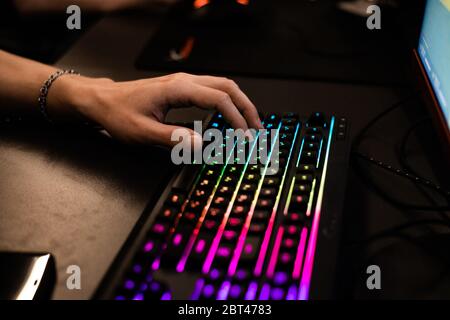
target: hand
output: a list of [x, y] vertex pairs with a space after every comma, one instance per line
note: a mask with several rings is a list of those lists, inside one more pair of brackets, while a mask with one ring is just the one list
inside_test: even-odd
[[[221, 112], [232, 127], [246, 130], [250, 128], [262, 129], [262, 125], [256, 108], [246, 95], [240, 90], [236, 83], [229, 79], [209, 76], [198, 76], [181, 73], [161, 77], [127, 82], [115, 82], [109, 79], [96, 79], [74, 76], [65, 76], [56, 81], [49, 94], [48, 111], [50, 115], [67, 114], [71, 109], [86, 118], [97, 123], [107, 130], [110, 135], [120, 140], [131, 143], [157, 144], [171, 147], [179, 142], [171, 140], [172, 131], [181, 127], [163, 124], [165, 117], [170, 108], [178, 108], [196, 106], [203, 109], [213, 109]], [[193, 141], [199, 137], [191, 129], [187, 129], [190, 133]]]

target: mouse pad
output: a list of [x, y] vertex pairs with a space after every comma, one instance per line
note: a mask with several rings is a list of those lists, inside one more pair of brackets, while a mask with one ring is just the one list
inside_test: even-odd
[[254, 1], [249, 9], [249, 17], [244, 21], [236, 19], [235, 16], [226, 17], [226, 12], [219, 13], [222, 23], [212, 23], [216, 17], [210, 15], [208, 23], [192, 22], [192, 13], [185, 10], [174, 10], [147, 44], [136, 63], [138, 69], [167, 72], [184, 71], [194, 73], [206, 73], [224, 75], [238, 75], [325, 80], [356, 83], [381, 84], [405, 84], [404, 61], [409, 61], [408, 54], [388, 18], [388, 14], [383, 15], [382, 30], [369, 30], [366, 26], [366, 19], [345, 13], [336, 9], [336, 1], [325, 1], [279, 0], [277, 1]]

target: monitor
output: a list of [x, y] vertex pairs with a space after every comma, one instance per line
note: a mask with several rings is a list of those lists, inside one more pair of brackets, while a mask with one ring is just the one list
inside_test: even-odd
[[424, 86], [427, 90], [427, 99], [433, 109], [433, 113], [437, 121], [440, 128], [440, 132], [446, 141], [446, 150], [450, 149], [450, 0], [427, 0], [425, 8], [424, 17], [416, 57], [419, 63], [421, 73]]

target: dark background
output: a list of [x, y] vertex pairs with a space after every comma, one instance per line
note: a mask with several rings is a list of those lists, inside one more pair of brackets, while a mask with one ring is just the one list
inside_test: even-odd
[[[361, 151], [399, 167], [399, 144], [409, 128], [419, 121], [424, 121], [413, 133], [408, 143], [407, 154], [409, 163], [424, 176], [438, 182], [448, 170], [448, 164], [441, 154], [438, 141], [424, 106], [418, 98], [411, 66], [411, 51], [415, 46], [421, 15], [422, 2], [403, 1], [400, 9], [383, 11], [381, 31], [367, 31], [364, 19], [339, 12], [334, 8], [335, 1], [286, 1], [264, 1], [264, 6], [273, 6], [268, 22], [261, 31], [254, 25], [243, 35], [257, 40], [266, 37], [279, 45], [267, 44], [266, 51], [258, 54], [262, 42], [252, 41], [229, 47], [225, 54], [204, 59], [215, 33], [204, 32], [200, 47], [183, 66], [168, 65], [163, 58], [168, 46], [177, 47], [179, 39], [171, 36], [173, 13], [155, 14], [132, 12], [105, 17], [83, 16], [83, 32], [70, 32], [65, 29], [65, 18], [58, 16], [20, 20], [16, 17], [1, 20], [0, 43], [4, 49], [65, 68], [74, 68], [86, 75], [111, 77], [117, 80], [128, 80], [181, 70], [226, 74], [234, 79], [262, 111], [293, 111], [305, 114], [318, 110], [350, 118], [352, 137], [375, 116], [395, 103], [414, 95], [371, 130], [361, 147]], [[168, 152], [162, 149], [124, 146], [95, 132], [56, 128], [24, 122], [3, 123], [0, 128], [0, 250], [52, 252], [56, 259], [58, 278], [54, 298], [89, 298], [148, 202], [155, 201], [172, 171]], [[448, 272], [448, 236], [438, 235], [447, 229], [421, 226], [405, 231], [414, 241], [397, 236], [365, 243], [368, 237], [395, 225], [420, 219], [441, 218], [437, 213], [406, 210], [393, 206], [373, 192], [373, 183], [404, 202], [430, 205], [430, 200], [412, 183], [353, 159], [347, 189], [342, 250], [340, 256], [339, 298], [450, 298], [450, 278]], [[370, 293], [365, 287], [367, 265], [377, 263], [382, 270], [382, 290]], [[69, 264], [79, 264], [82, 270], [82, 291], [65, 290], [66, 269]], [[173, 121], [200, 118], [203, 112], [189, 110], [175, 112], [168, 118]], [[363, 183], [359, 171], [370, 177], [371, 183]], [[250, 53], [253, 63], [249, 65], [242, 51]], [[432, 193], [434, 201], [442, 201]]]

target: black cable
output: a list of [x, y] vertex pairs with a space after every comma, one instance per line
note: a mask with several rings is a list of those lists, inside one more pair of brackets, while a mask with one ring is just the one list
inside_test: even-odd
[[412, 205], [408, 203], [401, 201], [393, 197], [388, 193], [380, 186], [373, 182], [371, 178], [367, 176], [358, 163], [354, 163], [354, 169], [365, 185], [379, 196], [385, 201], [395, 207], [404, 211], [429, 211], [433, 212], [442, 211], [447, 211], [450, 209], [446, 206], [441, 207], [418, 205]]
[[[393, 167], [383, 162], [361, 153], [357, 152], [353, 152], [352, 154], [357, 157], [366, 161], [371, 164], [376, 166], [388, 172], [404, 178], [408, 179], [416, 184], [422, 185], [429, 188], [434, 190], [440, 194], [447, 199], [450, 199], [450, 191], [443, 189], [441, 186], [434, 183], [429, 180], [423, 178], [401, 170]], [[450, 210], [450, 206], [422, 206], [418, 205], [413, 207], [423, 208], [427, 208], [441, 210]]]
[[375, 117], [362, 129], [361, 130], [355, 138], [352, 145], [352, 150], [358, 150], [362, 142], [364, 137], [369, 130], [381, 119], [398, 108], [402, 107], [404, 104], [410, 100], [415, 97], [415, 94], [410, 94], [408, 96], [392, 105], [392, 106], [383, 111]]
[[[367, 132], [383, 118], [395, 110], [401, 107], [410, 100], [415, 97], [414, 93], [399, 101], [376, 116], [361, 130], [355, 138], [352, 147], [352, 154], [369, 162], [375, 165], [381, 165], [382, 168], [400, 176], [409, 179], [415, 183], [421, 183], [432, 188], [442, 194], [446, 197], [450, 197], [450, 194], [439, 186], [434, 184], [429, 180], [398, 169], [393, 168], [393, 167], [376, 160], [372, 157], [364, 155], [357, 151], [359, 148]], [[405, 210], [434, 211], [446, 211], [450, 210], [450, 207], [446, 206], [435, 206], [413, 205], [398, 200], [394, 198], [387, 193], [380, 187], [373, 182], [367, 175], [366, 176], [360, 167], [355, 163], [355, 168], [358, 174], [366, 185], [379, 195], [382, 199], [398, 208]]]
[[417, 176], [421, 175], [408, 163], [407, 158], [407, 148], [408, 142], [413, 133], [421, 126], [430, 122], [431, 120], [432, 119], [428, 117], [426, 118], [418, 121], [407, 130], [401, 141], [399, 149], [399, 161], [402, 167], [411, 173]]
[[[432, 119], [428, 117], [417, 122], [412, 126], [408, 130], [403, 137], [399, 146], [399, 161], [402, 168], [415, 175], [418, 176], [420, 175], [417, 170], [416, 170], [409, 164], [407, 154], [407, 148], [409, 140], [413, 133], [420, 127], [426, 124], [430, 124]], [[435, 206], [438, 206], [438, 204], [434, 197], [430, 195], [428, 191], [424, 187], [419, 184], [414, 184], [415, 186], [430, 203]], [[450, 217], [446, 213], [442, 212], [438, 212], [442, 219], [450, 221]], [[447, 199], [447, 202], [450, 206], [450, 199]]]

